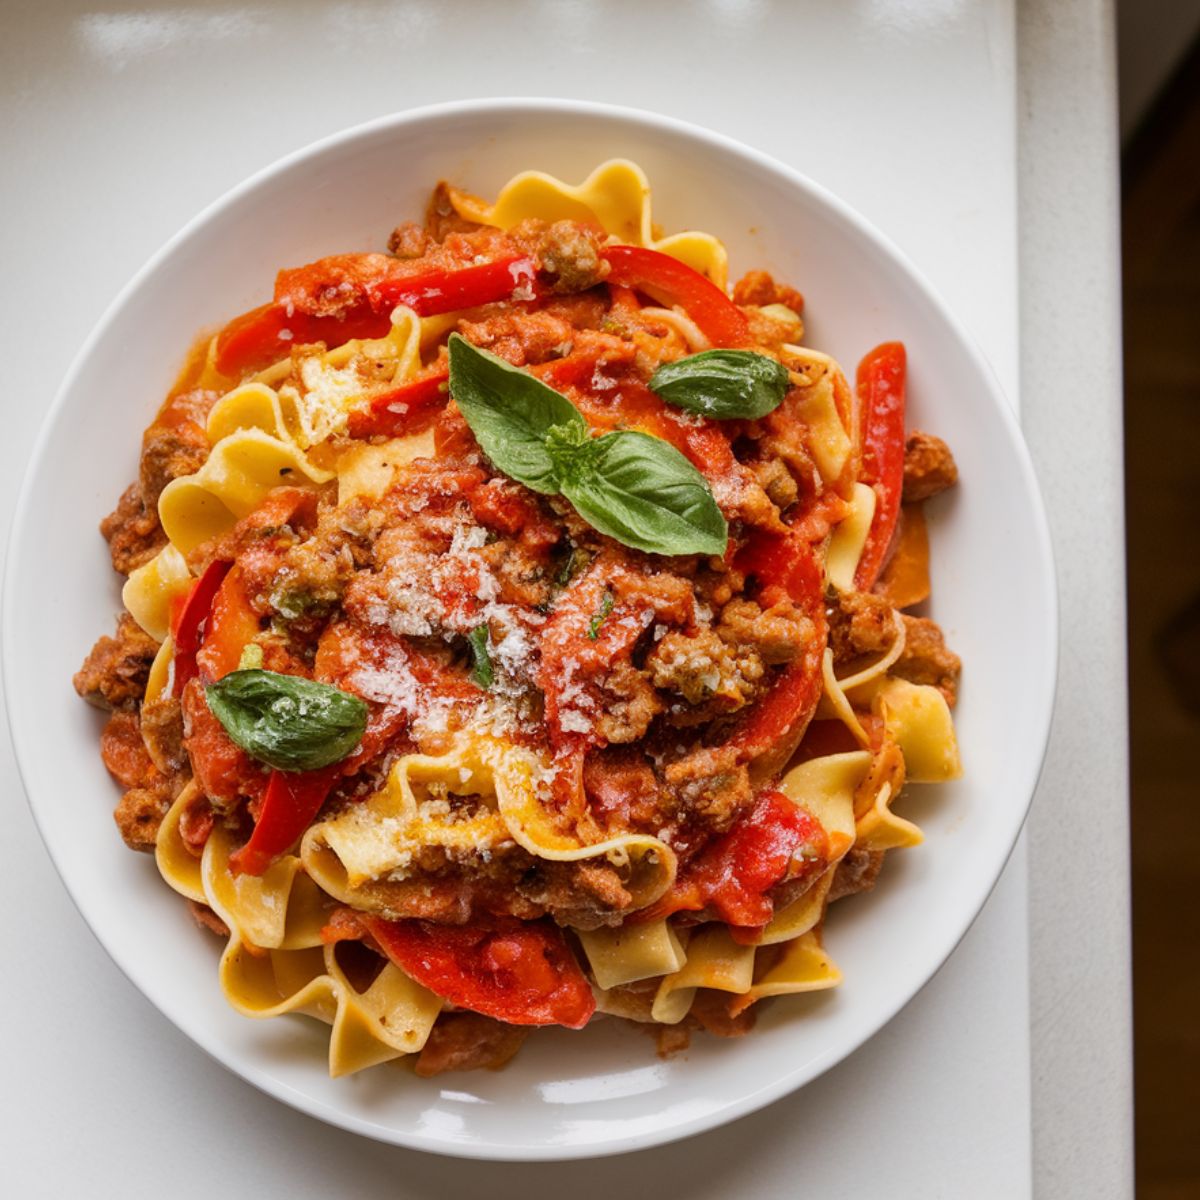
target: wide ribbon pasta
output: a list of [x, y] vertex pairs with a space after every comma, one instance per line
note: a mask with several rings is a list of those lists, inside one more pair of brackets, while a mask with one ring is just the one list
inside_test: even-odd
[[641, 980], [671, 974], [680, 970], [686, 959], [686, 953], [677, 933], [666, 919], [640, 924], [630, 923], [588, 931], [579, 930], [577, 935], [584, 950], [598, 987], [605, 990]]
[[353, 443], [338, 456], [337, 463], [338, 501], [340, 506], [356, 496], [371, 499], [381, 497], [393, 483], [400, 469], [419, 457], [434, 457], [435, 451], [432, 429], [421, 433], [390, 439], [381, 443]]
[[[297, 369], [302, 388], [287, 384], [274, 389], [266, 380], [281, 377], [273, 368], [225, 393], [209, 411], [206, 431], [213, 448], [201, 470], [168, 483], [159, 500], [159, 519], [172, 545], [144, 569], [145, 575], [127, 585], [127, 605], [152, 636], [165, 637], [166, 582], [174, 579], [181, 559], [205, 542], [227, 532], [281, 484], [318, 486], [340, 475], [344, 463], [323, 462], [308, 452], [344, 429], [348, 416], [373, 391], [407, 382], [421, 367], [422, 320], [402, 305], [392, 312], [392, 329], [383, 339], [351, 342], [325, 353], [301, 356]], [[388, 481], [380, 477], [378, 448], [362, 447], [342, 454], [352, 482], [358, 462], [357, 488], [364, 494], [378, 494]], [[391, 470], [431, 448], [429, 440], [392, 454]], [[370, 364], [375, 376], [365, 379], [355, 367], [359, 360]], [[373, 458], [372, 482], [366, 483], [362, 461]], [[284, 360], [284, 377], [293, 371], [292, 359]]]
[[816, 927], [823, 917], [830, 888], [838, 864], [855, 843], [858, 836], [854, 808], [856, 795], [870, 767], [871, 755], [866, 751], [854, 751], [812, 759], [792, 769], [780, 782], [780, 790], [791, 799], [801, 804], [820, 821], [829, 843], [827, 868], [805, 893], [775, 913], [763, 933], [760, 944], [770, 945], [802, 936]]
[[787, 402], [805, 431], [808, 450], [823, 480], [830, 485], [839, 484], [846, 480], [848, 470], [853, 464], [857, 442], [856, 417], [857, 407], [851, 391], [838, 364], [829, 356], [805, 347], [785, 343], [782, 349], [785, 363], [792, 371], [793, 391]]
[[885, 726], [903, 754], [907, 778], [913, 782], [944, 782], [961, 777], [962, 769], [955, 732], [947, 701], [938, 689], [928, 685], [916, 685], [899, 678], [887, 678], [879, 684], [873, 704], [874, 711], [883, 718]]
[[144, 631], [161, 644], [168, 636], [173, 604], [190, 589], [193, 579], [186, 561], [176, 546], [169, 544], [145, 564], [131, 572], [122, 589], [122, 600], [125, 608]]
[[186, 556], [200, 545], [229, 531], [241, 519], [258, 507], [273, 489], [281, 485], [317, 485], [332, 480], [334, 472], [315, 466], [294, 443], [287, 443], [258, 429], [243, 429], [220, 440], [199, 472], [173, 480], [162, 492], [159, 502], [159, 515], [163, 528], [173, 545]]
[[631, 896], [631, 910], [642, 908], [660, 898], [674, 879], [677, 857], [661, 839], [631, 832], [590, 844], [559, 828], [539, 797], [538, 779], [547, 766], [535, 753], [491, 736], [461, 736], [444, 755], [403, 755], [392, 768], [384, 788], [369, 799], [309, 828], [300, 850], [307, 870], [326, 892], [354, 906], [386, 915], [403, 911], [402, 898], [423, 884], [410, 879], [414, 856], [422, 847], [436, 847], [458, 859], [499, 853], [515, 845], [538, 858], [562, 862], [604, 858], [623, 873], [623, 885]]
[[188, 899], [207, 904], [229, 929], [229, 939], [220, 959], [219, 981], [228, 1003], [247, 1017], [266, 1018], [292, 1013], [314, 1017], [330, 1025], [329, 1072], [335, 1078], [421, 1050], [443, 1003], [388, 961], [364, 986], [357, 986], [339, 961], [336, 945], [324, 945], [320, 934], [330, 914], [330, 901], [304, 872], [299, 858], [291, 854], [278, 859], [260, 876], [234, 874], [228, 866], [231, 847], [228, 833], [218, 824], [209, 836], [199, 860], [183, 845], [178, 820], [196, 797], [193, 784], [190, 794], [179, 796], [160, 828], [156, 855], [163, 878]]
[[609, 235], [626, 244], [648, 247], [678, 258], [724, 289], [728, 274], [728, 259], [723, 244], [712, 235], [691, 231], [656, 238], [651, 212], [651, 188], [644, 171], [630, 160], [614, 159], [599, 165], [580, 185], [570, 185], [543, 172], [531, 171], [517, 175], [501, 189], [493, 205], [453, 188], [449, 196], [456, 211], [465, 219], [507, 230], [527, 219], [536, 218], [548, 223], [565, 219], [599, 223]]

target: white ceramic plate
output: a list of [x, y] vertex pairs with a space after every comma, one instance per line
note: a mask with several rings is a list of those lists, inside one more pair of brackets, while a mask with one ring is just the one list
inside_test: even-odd
[[[442, 106], [389, 117], [319, 143], [254, 177], [203, 213], [155, 256], [117, 299], [80, 353], [42, 430], [17, 510], [4, 592], [4, 679], [14, 740], [30, 803], [55, 863], [84, 916], [120, 968], [181, 1030], [242, 1077], [309, 1114], [381, 1140], [449, 1154], [487, 1158], [552, 1159], [618, 1152], [672, 1140], [734, 1119], [799, 1087], [849, 1054], [891, 1018], [937, 970], [979, 911], [1015, 842], [1036, 781], [1048, 732], [1055, 673], [1056, 627], [1053, 573], [1046, 522], [1026, 449], [994, 376], [953, 317], [896, 249], [837, 199], [784, 165], [720, 136], [647, 113], [573, 102], [507, 100]], [[422, 214], [431, 184], [443, 176], [486, 196], [520, 169], [539, 168], [573, 181], [615, 155], [639, 161], [654, 184], [655, 218], [668, 230], [700, 227], [726, 240], [734, 274], [765, 266], [806, 293], [808, 343], [837, 356], [848, 369], [875, 343], [899, 337], [909, 349], [911, 425], [935, 431], [949, 441], [961, 466], [962, 485], [932, 505], [934, 613], [966, 664], [956, 720], [966, 773], [961, 783], [910, 792], [901, 809], [926, 830], [924, 846], [890, 854], [877, 889], [831, 909], [825, 944], [846, 977], [839, 990], [769, 1004], [752, 1036], [732, 1042], [699, 1036], [686, 1054], [660, 1062], [648, 1038], [614, 1021], [581, 1032], [538, 1032], [508, 1069], [423, 1080], [387, 1067], [336, 1081], [326, 1077], [326, 1029], [303, 1018], [249, 1021], [225, 1006], [216, 980], [217, 942], [195, 928], [181, 901], [159, 880], [152, 859], [126, 851], [110, 819], [116, 791], [97, 757], [101, 719], [71, 692], [71, 675], [119, 606], [119, 588], [95, 525], [135, 474], [139, 440], [195, 333], [267, 298], [276, 269], [342, 250], [380, 248], [394, 223]]]

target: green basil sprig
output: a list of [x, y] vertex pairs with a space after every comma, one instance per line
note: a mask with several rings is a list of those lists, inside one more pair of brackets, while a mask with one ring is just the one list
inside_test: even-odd
[[454, 334], [449, 340], [450, 392], [486, 455], [499, 470], [538, 492], [564, 495], [591, 526], [626, 545], [652, 553], [722, 555], [729, 537], [726, 522], [705, 479], [679, 451], [662, 439], [634, 431], [615, 431], [593, 438], [582, 414], [567, 398], [531, 376]]
[[556, 495], [559, 491], [556, 466], [546, 445], [546, 431], [555, 426], [587, 427], [581, 414], [567, 398], [525, 372], [454, 334], [449, 340], [450, 391], [483, 450], [499, 470], [537, 492]]
[[774, 410], [781, 402], [789, 387], [789, 373], [781, 363], [765, 355], [749, 351], [716, 349], [702, 352], [660, 366], [650, 378], [649, 387], [665, 401], [693, 412], [717, 419], [757, 419]]
[[243, 669], [232, 672], [205, 688], [208, 706], [233, 741], [254, 758], [276, 769], [293, 772], [319, 769], [342, 760], [357, 747], [365, 731], [369, 710], [361, 699], [324, 683], [261, 669]]

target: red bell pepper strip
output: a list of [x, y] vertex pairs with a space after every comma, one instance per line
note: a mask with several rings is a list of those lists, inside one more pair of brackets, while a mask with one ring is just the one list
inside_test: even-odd
[[315, 771], [303, 772], [272, 771], [253, 831], [248, 841], [230, 856], [230, 865], [235, 873], [261, 875], [277, 857], [290, 849], [313, 821], [340, 772], [341, 763]]
[[448, 369], [441, 367], [422, 377], [373, 397], [368, 407], [349, 414], [348, 431], [351, 437], [363, 439], [376, 435], [394, 436], [418, 432], [426, 426], [435, 414], [444, 407], [448, 399]]
[[366, 292], [373, 309], [389, 312], [398, 305], [405, 305], [421, 316], [432, 316], [506, 299], [532, 300], [536, 293], [535, 285], [537, 264], [532, 257], [513, 255], [493, 261], [451, 271], [433, 271], [418, 275], [393, 275], [368, 285]]
[[514, 1025], [561, 1025], [575, 1029], [585, 1026], [596, 1008], [593, 994], [560, 929], [548, 920], [531, 921], [501, 920], [462, 926], [441, 925], [421, 920], [388, 921], [380, 918], [359, 916], [362, 923], [391, 961], [417, 982], [444, 999], [462, 1007]]
[[209, 616], [217, 592], [233, 564], [226, 560], [218, 560], [211, 563], [194, 583], [173, 618], [171, 631], [174, 644], [173, 694], [177, 697], [181, 695], [187, 682], [198, 673], [196, 653], [200, 649], [202, 629]]
[[225, 326], [217, 336], [214, 365], [222, 375], [232, 378], [265, 367], [289, 354], [292, 346], [322, 342], [331, 348], [356, 338], [376, 338], [384, 336], [390, 328], [390, 315], [367, 309], [350, 311], [344, 316], [315, 316], [298, 311], [289, 315], [285, 304], [271, 303], [236, 317]]
[[[398, 305], [406, 305], [424, 317], [510, 298], [533, 299], [537, 262], [528, 256], [512, 255], [495, 261], [451, 270], [442, 269], [407, 275], [398, 271], [399, 261], [374, 254], [359, 256], [337, 256], [279, 273], [275, 301], [233, 319], [216, 338], [215, 367], [229, 378], [270, 364], [287, 354], [292, 346], [320, 341], [333, 348], [355, 338], [382, 338], [390, 328], [390, 312]], [[337, 315], [327, 315], [321, 305], [327, 303], [323, 294], [329, 286], [340, 291]]]
[[195, 780], [204, 796], [223, 810], [228, 810], [239, 802], [239, 797], [261, 798], [267, 782], [261, 766], [231, 740], [224, 728], [208, 706], [204, 688], [197, 679], [185, 689], [181, 698], [186, 733], [184, 741]]
[[340, 315], [364, 306], [383, 314], [402, 304], [425, 316], [471, 307], [511, 297], [514, 291], [534, 288], [537, 264], [532, 257], [514, 252], [491, 261], [462, 266], [420, 269], [418, 265], [377, 253], [332, 255], [301, 267], [282, 270], [277, 275], [274, 300], [289, 311], [323, 316], [335, 311]]
[[764, 609], [789, 599], [813, 624], [813, 635], [803, 651], [781, 670], [765, 695], [735, 728], [727, 743], [738, 750], [740, 761], [752, 761], [762, 756], [790, 758], [819, 703], [822, 687], [822, 665], [827, 632], [822, 575], [813, 547], [794, 530], [782, 535], [754, 528], [748, 542], [733, 559], [737, 569], [755, 577], [759, 583], [759, 603]]
[[891, 549], [899, 515], [903, 488], [906, 352], [903, 343], [893, 342], [880, 345], [866, 355], [859, 365], [856, 383], [862, 409], [862, 465], [860, 480], [874, 488], [877, 499], [871, 525], [855, 575], [855, 587], [861, 591], [868, 591], [877, 581]]
[[769, 531], [760, 527], [753, 527], [746, 543], [737, 553], [735, 563], [738, 570], [755, 577], [759, 585], [759, 604], [766, 609], [786, 598], [806, 610], [817, 608], [823, 612], [823, 582], [820, 564], [811, 546], [793, 530], [782, 532]]
[[752, 343], [748, 320], [743, 312], [722, 290], [697, 271], [667, 254], [643, 247], [615, 245], [603, 249], [602, 254], [611, 268], [606, 281], [611, 285], [634, 288], [669, 306], [681, 306], [714, 347], [744, 347]]
[[709, 844], [681, 870], [672, 887], [659, 901], [636, 914], [637, 921], [657, 920], [677, 912], [709, 910], [716, 917], [732, 926], [763, 926], [773, 915], [774, 907], [768, 891], [781, 882], [821, 871], [828, 858], [828, 841], [822, 826], [809, 812], [773, 788], [761, 791], [753, 806], [730, 831]]
[[243, 651], [260, 631], [259, 615], [253, 610], [246, 594], [242, 569], [235, 565], [225, 575], [212, 601], [210, 615], [204, 632], [203, 643], [195, 659], [205, 682], [213, 682], [238, 669]]
[[[820, 700], [822, 692], [821, 662], [823, 650], [823, 641], [814, 649], [810, 649], [782, 669], [763, 698], [757, 702], [744, 721], [737, 726], [728, 743], [739, 751], [739, 759], [744, 762], [751, 762], [783, 746], [789, 751], [781, 756], [786, 760], [799, 742]], [[776, 764], [777, 770], [783, 767], [781, 762]]]

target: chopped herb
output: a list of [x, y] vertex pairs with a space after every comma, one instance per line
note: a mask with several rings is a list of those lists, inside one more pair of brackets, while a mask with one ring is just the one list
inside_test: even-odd
[[587, 636], [594, 641], [598, 638], [600, 629], [614, 607], [615, 598], [612, 592], [606, 590], [602, 598], [597, 611], [589, 623]]
[[330, 606], [330, 601], [324, 600], [307, 591], [300, 589], [291, 589], [280, 586], [268, 596], [269, 601], [278, 614], [286, 620], [295, 620], [305, 616], [324, 613]]
[[490, 689], [494, 682], [494, 670], [489, 651], [489, 629], [487, 624], [481, 624], [472, 630], [468, 636], [468, 640], [474, 662], [472, 678], [484, 690]]
[[557, 587], [561, 588], [566, 587], [577, 570], [582, 566], [583, 554], [577, 547], [571, 547], [556, 574], [554, 581]]

